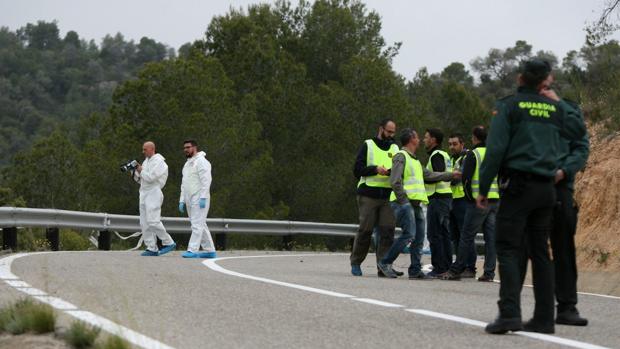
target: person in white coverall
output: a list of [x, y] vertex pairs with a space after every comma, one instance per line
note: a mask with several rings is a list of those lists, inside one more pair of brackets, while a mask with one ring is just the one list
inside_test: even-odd
[[[143, 163], [138, 165], [132, 173], [133, 179], [140, 184], [139, 199], [140, 223], [143, 239], [147, 249], [140, 255], [145, 256], [156, 256], [165, 254], [175, 249], [176, 245], [172, 238], [166, 231], [161, 221], [161, 206], [163, 202], [163, 196], [162, 189], [166, 182], [168, 175], [168, 167], [163, 156], [155, 152], [155, 143], [146, 141], [143, 145], [143, 152], [145, 159]], [[163, 247], [160, 251], [157, 245], [156, 236], [163, 241]]]
[[[185, 258], [216, 258], [216, 254], [211, 234], [206, 224], [206, 220], [210, 205], [210, 187], [212, 179], [211, 172], [211, 164], [205, 157], [206, 154], [202, 151], [199, 152], [196, 141], [192, 140], [184, 141], [184, 150], [187, 160], [183, 168], [182, 175], [181, 193], [179, 203], [179, 210], [182, 214], [186, 210], [190, 219], [192, 231], [188, 246], [188, 250], [181, 255]], [[201, 247], [203, 251], [200, 252]]]

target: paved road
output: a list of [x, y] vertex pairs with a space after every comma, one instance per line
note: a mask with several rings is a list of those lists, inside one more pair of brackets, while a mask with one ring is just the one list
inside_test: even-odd
[[[558, 344], [558, 338], [573, 339], [578, 347], [587, 348], [589, 344], [608, 347], [620, 347], [620, 326], [617, 319], [620, 312], [620, 299], [584, 295], [580, 297], [580, 311], [590, 319], [591, 325], [584, 328], [556, 326], [556, 336], [486, 335], [480, 325], [495, 318], [498, 285], [469, 280], [458, 282], [378, 279], [373, 264], [374, 256], [370, 255], [363, 267], [365, 277], [354, 277], [349, 274], [347, 254], [312, 254], [301, 256], [277, 252], [222, 252], [219, 260], [209, 266], [201, 260], [181, 259], [178, 252], [155, 258], [140, 257], [138, 252], [81, 252], [31, 255], [15, 259], [11, 266], [12, 273], [33, 287], [165, 344], [177, 348], [255, 348], [259, 347], [280, 348], [406, 347], [481, 348], [560, 348], [572, 343]], [[528, 318], [534, 308], [531, 288], [525, 288], [523, 294], [524, 317]], [[394, 264], [404, 270], [408, 263], [405, 256]], [[459, 317], [446, 319], [447, 315]]]

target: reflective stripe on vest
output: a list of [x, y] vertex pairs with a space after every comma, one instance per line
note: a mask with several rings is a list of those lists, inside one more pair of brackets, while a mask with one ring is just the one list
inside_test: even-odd
[[[423, 169], [421, 163], [417, 159], [412, 157], [408, 152], [404, 150], [398, 151], [405, 156], [405, 166], [403, 174], [403, 188], [409, 200], [416, 200], [424, 203], [428, 203], [428, 200], [423, 179]], [[393, 190], [390, 196], [390, 201], [396, 201], [396, 196]]]
[[[431, 196], [435, 193], [442, 194], [451, 194], [452, 192], [449, 181], [442, 181], [430, 184], [425, 184], [427, 196]], [[446, 172], [452, 172], [452, 167], [449, 155], [444, 151], [437, 149], [431, 153], [426, 168], [431, 171], [433, 171], [431, 159], [434, 155], [438, 153], [444, 158], [445, 168]]]
[[[486, 147], [480, 147], [472, 150], [476, 160], [476, 166], [474, 174], [472, 178], [472, 182], [471, 187], [472, 191], [472, 195], [474, 199], [479, 195], [479, 171], [481, 164], [484, 159], [486, 152]], [[499, 188], [498, 184], [497, 177], [495, 177], [492, 182], [487, 197], [489, 199], [499, 199]]]
[[[451, 185], [452, 195], [453, 199], [457, 199], [465, 197], [465, 194], [463, 186], [462, 181], [460, 181], [455, 185]], [[465, 155], [461, 155], [460, 157], [455, 160], [455, 161], [452, 165], [453, 170], [463, 171], [462, 170], [462, 163], [464, 159]]]
[[[389, 150], [385, 151], [379, 148], [373, 140], [371, 139], [365, 141], [367, 148], [367, 155], [366, 162], [367, 166], [382, 166], [387, 169], [391, 169], [392, 163], [392, 158], [398, 151], [398, 147], [396, 144], [392, 144]], [[391, 188], [389, 181], [389, 176], [386, 176], [377, 174], [372, 176], [362, 176], [358, 184], [358, 188], [361, 184], [365, 184], [369, 187]]]

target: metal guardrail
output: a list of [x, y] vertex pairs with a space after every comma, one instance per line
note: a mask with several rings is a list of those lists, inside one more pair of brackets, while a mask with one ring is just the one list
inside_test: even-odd
[[[52, 209], [43, 209], [4, 207], [0, 207], [0, 227], [28, 227], [89, 229], [101, 231], [134, 232], [141, 230], [138, 216], [72, 211]], [[295, 221], [253, 220], [216, 218], [208, 218], [207, 223], [211, 232], [216, 233], [240, 233], [274, 235], [283, 235], [304, 234], [354, 237], [358, 226], [351, 224], [333, 224]], [[169, 233], [191, 233], [191, 226], [188, 218], [174, 217], [162, 217], [162, 222]]]
[[[100, 246], [103, 239], [103, 249], [109, 248], [110, 231], [117, 232], [136, 232], [141, 230], [138, 216], [49, 209], [22, 208], [10, 207], [0, 207], [0, 228], [3, 228], [3, 237], [5, 234], [5, 230], [9, 230], [11, 244], [16, 244], [16, 228], [29, 227], [48, 228], [48, 239], [52, 241], [52, 246], [58, 246], [58, 228], [88, 229], [105, 232], [102, 238], [100, 233]], [[271, 235], [279, 235], [290, 241], [290, 236], [298, 234], [354, 237], [359, 225], [351, 224], [319, 223], [311, 222], [214, 218], [208, 218], [207, 223], [211, 232], [215, 234], [237, 233]], [[191, 225], [189, 219], [180, 217], [162, 217], [162, 222], [169, 233], [191, 234]], [[482, 237], [479, 233], [475, 240], [477, 245], [481, 244]], [[2, 243], [7, 246], [6, 237]], [[401, 229], [397, 229], [398, 234]]]
[[[85, 229], [99, 231], [98, 244], [99, 249], [110, 250], [110, 232], [140, 232], [139, 216], [47, 209], [0, 207], [0, 227], [3, 231], [3, 248], [10, 248], [14, 249], [17, 245], [17, 228], [47, 228], [46, 235], [53, 250], [57, 250], [59, 246], [59, 228]], [[217, 218], [208, 218], [207, 223], [211, 232], [215, 234], [215, 244], [224, 247], [226, 243], [225, 234], [234, 233], [283, 236], [283, 248], [290, 249], [291, 237], [298, 234], [354, 237], [359, 226], [351, 224], [336, 224], [294, 221], [256, 220]], [[162, 222], [169, 233], [186, 234], [191, 234], [191, 225], [188, 218], [176, 217], [162, 217]]]

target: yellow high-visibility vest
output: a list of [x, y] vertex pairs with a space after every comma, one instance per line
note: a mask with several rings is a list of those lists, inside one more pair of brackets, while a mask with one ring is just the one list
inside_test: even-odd
[[[479, 171], [481, 164], [484, 159], [486, 152], [486, 147], [479, 147], [472, 150], [476, 160], [476, 166], [474, 174], [472, 178], [472, 182], [471, 187], [472, 191], [472, 195], [474, 199], [479, 195]], [[492, 182], [489, 192], [487, 196], [488, 199], [499, 199], [499, 189], [497, 177], [495, 177]]]
[[[421, 164], [418, 159], [414, 158], [405, 150], [398, 151], [405, 156], [405, 166], [403, 176], [403, 186], [409, 200], [416, 200], [424, 203], [428, 203], [423, 177], [423, 169]], [[393, 190], [390, 196], [390, 201], [396, 201], [396, 196]]]
[[[451, 194], [452, 192], [449, 181], [442, 181], [430, 184], [425, 184], [427, 196], [431, 196], [435, 193], [444, 194]], [[434, 171], [432, 167], [431, 159], [435, 154], [439, 153], [444, 159], [445, 164], [446, 172], [452, 172], [452, 167], [449, 155], [445, 151], [437, 149], [431, 153], [426, 168], [431, 171]]]
[[[459, 181], [458, 184], [454, 185], [451, 184], [452, 196], [453, 199], [459, 199], [465, 197], [465, 194], [463, 186], [462, 181]], [[463, 161], [465, 156], [463, 155], [462, 155], [456, 159], [452, 165], [453, 170], [461, 170], [462, 164]]]
[[[387, 151], [380, 149], [372, 139], [365, 140], [367, 147], [367, 155], [366, 162], [367, 166], [382, 166], [387, 169], [391, 169], [392, 163], [392, 158], [399, 150], [397, 144], [392, 144]], [[369, 187], [391, 188], [389, 181], [389, 176], [377, 174], [372, 176], [362, 176], [358, 183], [358, 187], [365, 183]]]

